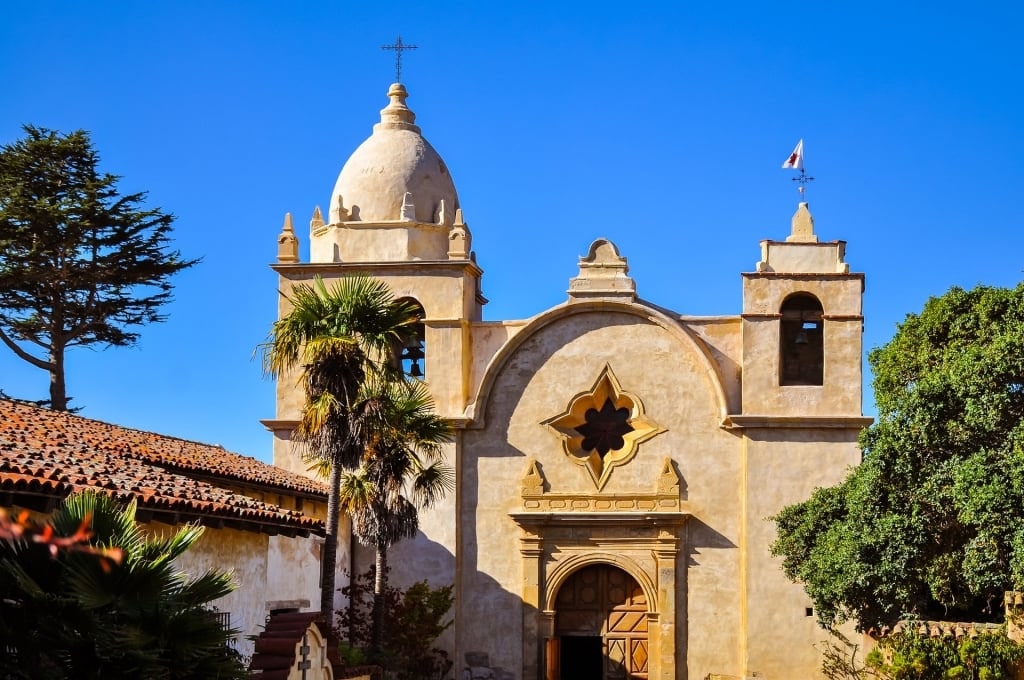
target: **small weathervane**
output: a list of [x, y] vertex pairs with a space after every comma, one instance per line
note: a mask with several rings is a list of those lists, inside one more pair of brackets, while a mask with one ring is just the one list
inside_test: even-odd
[[792, 169], [799, 170], [799, 176], [791, 179], [799, 184], [798, 190], [802, 202], [805, 198], [805, 192], [807, 183], [814, 181], [815, 178], [806, 174], [804, 165], [803, 141], [801, 138], [793, 151], [782, 165], [782, 169]]
[[401, 83], [401, 64], [402, 52], [406, 50], [413, 50], [418, 48], [419, 46], [403, 43], [401, 36], [399, 35], [395, 43], [391, 45], [382, 45], [380, 49], [387, 50], [391, 50], [395, 52], [395, 68], [396, 72], [395, 83]]

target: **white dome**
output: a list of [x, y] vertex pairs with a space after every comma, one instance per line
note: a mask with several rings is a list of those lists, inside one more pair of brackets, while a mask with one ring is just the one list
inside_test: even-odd
[[334, 188], [331, 200], [330, 223], [355, 221], [374, 222], [405, 220], [423, 223], [451, 223], [459, 205], [455, 186], [447, 167], [437, 152], [420, 134], [420, 128], [414, 124], [415, 115], [405, 104], [407, 93], [403, 85], [396, 83], [389, 88], [390, 103], [381, 112], [381, 122], [375, 125], [371, 136], [358, 147], [342, 168]]

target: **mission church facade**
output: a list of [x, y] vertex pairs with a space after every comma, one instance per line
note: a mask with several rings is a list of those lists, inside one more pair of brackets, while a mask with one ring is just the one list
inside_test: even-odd
[[[849, 271], [842, 241], [819, 242], [807, 204], [801, 203], [783, 240], [762, 240], [755, 271], [742, 274], [742, 314], [694, 318], [638, 298], [626, 261], [609, 240], [596, 239], [579, 262], [565, 302], [525, 320], [484, 321], [480, 271], [451, 173], [415, 123], [404, 85], [395, 83], [373, 133], [349, 158], [336, 181], [326, 221], [318, 207], [309, 226], [309, 261], [302, 261], [290, 216], [278, 241], [279, 290], [321, 275], [327, 282], [349, 274], [369, 274], [386, 282], [398, 297], [414, 300], [423, 309], [421, 341], [406, 348], [407, 367], [423, 374], [440, 412], [458, 427], [446, 457], [457, 473], [457, 491], [421, 517], [421, 533], [390, 550], [393, 581], [455, 585], [454, 625], [445, 641], [458, 665], [484, 654], [506, 677], [527, 680], [646, 678], [764, 677], [772, 680], [819, 677], [820, 655], [812, 645], [823, 638], [803, 589], [787, 580], [769, 550], [775, 529], [767, 518], [821, 486], [837, 483], [860, 458], [856, 435], [869, 421], [861, 413], [863, 275]], [[307, 469], [290, 444], [304, 395], [291, 378], [278, 383], [276, 416], [263, 422], [274, 434], [274, 464], [299, 472]], [[341, 553], [356, 572], [370, 562], [372, 553], [341, 538]]]

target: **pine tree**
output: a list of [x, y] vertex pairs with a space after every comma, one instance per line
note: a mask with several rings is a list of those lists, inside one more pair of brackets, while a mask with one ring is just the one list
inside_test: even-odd
[[66, 133], [26, 125], [24, 138], [0, 148], [0, 340], [24, 361], [50, 373], [50, 408], [67, 411], [68, 399], [65, 382], [65, 350], [75, 346], [129, 346], [139, 338], [137, 326], [165, 320], [160, 308], [171, 299], [170, 276], [199, 262], [185, 259], [168, 245], [174, 216], [155, 208], [143, 208], [146, 193], [121, 194], [117, 188], [119, 177], [98, 171], [99, 158], [85, 130]]

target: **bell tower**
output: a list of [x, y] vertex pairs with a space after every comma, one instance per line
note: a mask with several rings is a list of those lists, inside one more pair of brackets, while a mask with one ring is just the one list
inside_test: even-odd
[[860, 416], [862, 400], [862, 317], [863, 274], [851, 272], [845, 257], [845, 241], [819, 242], [807, 202], [800, 202], [792, 220], [791, 234], [784, 241], [762, 240], [761, 257], [755, 272], [743, 274], [742, 355], [742, 416], [787, 417]]
[[[272, 267], [279, 275], [279, 290], [286, 292], [296, 283], [308, 282], [318, 275], [328, 283], [346, 275], [367, 274], [385, 282], [396, 296], [417, 303], [423, 312], [420, 342], [402, 349], [405, 370], [428, 383], [439, 414], [457, 421], [464, 414], [469, 390], [469, 325], [481, 319], [481, 310], [486, 301], [481, 292], [482, 271], [476, 264], [470, 229], [466, 224], [452, 177], [443, 159], [423, 136], [413, 111], [406, 104], [408, 93], [404, 85], [396, 82], [388, 88], [388, 103], [369, 137], [355, 150], [343, 166], [332, 191], [326, 222], [318, 205], [310, 219], [309, 261], [302, 261], [289, 217], [279, 240], [279, 257]], [[289, 441], [304, 397], [291, 379], [278, 381], [276, 418], [263, 423], [275, 433], [274, 464], [304, 472], [304, 465], [296, 459]], [[287, 313], [286, 300], [279, 299], [278, 317]]]

